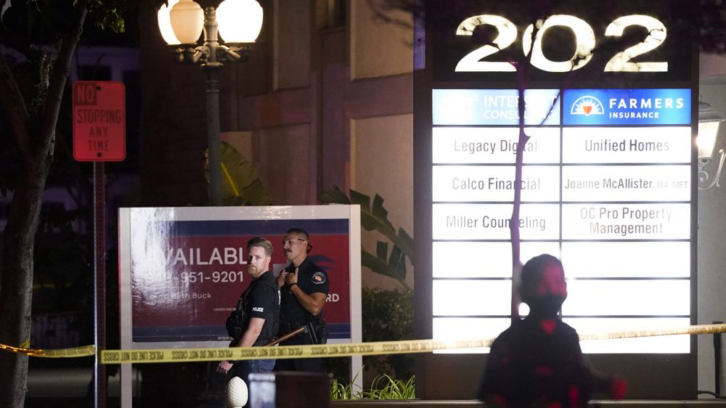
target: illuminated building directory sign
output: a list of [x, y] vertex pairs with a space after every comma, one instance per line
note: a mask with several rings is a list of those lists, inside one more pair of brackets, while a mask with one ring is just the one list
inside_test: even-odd
[[[523, 180], [519, 186], [514, 185], [514, 161], [518, 131], [517, 90], [434, 89], [432, 142], [433, 338], [450, 338], [452, 333], [475, 333], [483, 337], [494, 337], [510, 324], [511, 265], [510, 222], [515, 187], [522, 190], [520, 225], [524, 261], [540, 253], [553, 253], [563, 261], [569, 282], [570, 295], [562, 310], [565, 320], [581, 332], [687, 326], [690, 321], [691, 158], [691, 89], [566, 89], [560, 99], [557, 90], [529, 90], [525, 95], [528, 125], [543, 124], [526, 128], [531, 138], [524, 150]], [[595, 342], [582, 344], [585, 352], [628, 353], [689, 353], [689, 337], [645, 337], [627, 342]], [[452, 266], [451, 251], [458, 253]]]
[[[678, 18], [687, 19], [692, 8], [687, 0], [558, 1], [549, 13], [544, 3], [521, 0], [502, 2], [452, 2], [448, 0], [426, 0], [424, 17], [416, 23], [414, 89], [415, 294], [418, 337], [445, 340], [495, 337], [511, 325], [512, 265], [511, 222], [519, 227], [521, 263], [545, 252], [562, 259], [570, 293], [561, 310], [563, 319], [581, 334], [683, 327], [696, 323], [696, 170], [697, 54], [693, 52], [691, 26], [674, 23]], [[634, 383], [628, 397], [685, 399], [697, 397], [696, 340], [688, 335], [581, 342], [594, 365], [606, 371], [642, 376], [642, 367], [648, 367], [648, 382]], [[423, 356], [417, 379], [453, 377], [486, 359], [489, 349], [454, 351], [478, 355], [465, 360], [442, 353]], [[465, 381], [460, 388], [428, 387], [423, 397], [453, 400], [479, 386]], [[522, 183], [515, 183], [515, 164], [521, 121], [528, 140], [523, 147]], [[521, 190], [519, 219], [511, 221], [516, 190]], [[520, 91], [526, 109], [519, 111]], [[526, 305], [521, 305], [519, 315], [527, 315]]]

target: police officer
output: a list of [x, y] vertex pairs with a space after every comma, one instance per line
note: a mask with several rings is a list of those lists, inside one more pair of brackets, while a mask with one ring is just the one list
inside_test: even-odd
[[[327, 274], [307, 257], [312, 247], [309, 242], [309, 236], [307, 232], [298, 228], [293, 228], [287, 231], [283, 241], [286, 258], [292, 262], [279, 274], [278, 281], [282, 294], [280, 317], [281, 335], [289, 333], [302, 326], [308, 326], [306, 331], [281, 343], [283, 345], [324, 344], [328, 333], [322, 315], [329, 288], [329, 282]], [[324, 372], [324, 367], [322, 359], [282, 359], [278, 361], [274, 371], [293, 371]]]
[[[244, 316], [240, 338], [234, 338], [229, 347], [242, 347], [261, 346], [272, 341], [279, 329], [280, 290], [273, 273], [269, 271], [270, 262], [273, 249], [270, 241], [261, 237], [256, 237], [247, 242], [248, 260], [248, 271], [253, 279], [248, 288], [242, 295], [240, 299]], [[227, 361], [220, 362], [217, 368], [217, 372], [226, 374], [232, 369], [233, 374], [243, 379], [249, 385], [248, 376], [251, 373], [271, 372], [275, 364], [275, 359], [264, 360], [243, 360], [235, 363]]]

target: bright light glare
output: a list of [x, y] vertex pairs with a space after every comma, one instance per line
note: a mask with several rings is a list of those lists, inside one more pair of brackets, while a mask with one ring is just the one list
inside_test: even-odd
[[646, 280], [638, 281], [628, 280], [588, 281], [568, 280], [568, 297], [563, 306], [562, 311], [564, 316], [688, 316], [690, 312], [690, 282], [686, 280]]
[[[580, 343], [584, 353], [646, 354], [667, 353], [690, 353], [690, 338], [687, 334], [678, 336], [658, 336], [623, 339], [584, 341]], [[579, 335], [599, 333], [610, 331], [644, 331], [651, 330], [684, 328], [690, 325], [690, 318], [567, 318], [563, 320], [575, 328]]]
[[433, 284], [433, 316], [480, 316], [484, 315], [505, 316], [510, 314], [511, 286], [511, 281], [507, 280], [495, 281], [467, 280], [435, 280]]
[[[433, 318], [433, 340], [440, 340], [484, 339], [494, 339], [502, 332], [508, 328], [511, 322], [509, 318]], [[445, 354], [474, 354], [489, 353], [490, 348], [481, 348], [459, 349], [434, 352]]]
[[690, 242], [562, 242], [562, 260], [567, 278], [595, 278], [599, 277], [610, 278], [617, 277], [640, 278], [688, 278], [690, 274]]
[[219, 6], [216, 13], [220, 36], [228, 43], [254, 43], [260, 32], [263, 21], [263, 8], [254, 0], [225, 0]]
[[[486, 278], [511, 278], [512, 270], [511, 244], [507, 242], [433, 242], [433, 278], [465, 278], [469, 277]], [[548, 253], [558, 257], [559, 251], [559, 244], [555, 242], [521, 242], [521, 260], [525, 262], [536, 255]]]

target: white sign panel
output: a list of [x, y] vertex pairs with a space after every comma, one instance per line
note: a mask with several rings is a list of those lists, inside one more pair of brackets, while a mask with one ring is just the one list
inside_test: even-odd
[[599, 242], [563, 242], [561, 249], [561, 260], [569, 278], [688, 278], [690, 274], [690, 242], [686, 241], [628, 242]]
[[[678, 336], [665, 336], [607, 340], [585, 341], [580, 343], [583, 353], [647, 354], [664, 353], [688, 353], [690, 349], [690, 336], [686, 335]], [[677, 318], [651, 318], [563, 318], [565, 322], [575, 328], [579, 334], [600, 333], [604, 326], [613, 331], [632, 331], [655, 330], [666, 328], [685, 327], [690, 325], [689, 317]]]
[[691, 193], [691, 169], [689, 165], [677, 166], [563, 166], [562, 171], [562, 201], [689, 201]]
[[434, 316], [471, 316], [494, 315], [505, 316], [509, 314], [510, 308], [511, 281], [507, 280], [435, 280], [433, 287], [434, 296], [433, 309]]
[[[496, 337], [503, 331], [509, 327], [511, 321], [510, 317], [488, 318], [483, 318], [467, 317], [463, 318], [451, 317], [433, 317], [433, 338], [445, 341], [450, 340], [459, 340], [463, 338], [482, 339], [491, 339]], [[468, 349], [466, 353], [488, 353], [490, 348], [477, 348], [475, 349]], [[452, 354], [457, 353], [457, 350], [442, 351], [441, 354]]]
[[646, 127], [624, 128], [600, 127], [585, 127], [563, 128], [563, 163], [684, 163], [689, 164], [691, 160], [692, 136], [690, 127]]
[[648, 240], [665, 239], [690, 239], [690, 205], [686, 204], [562, 204], [563, 218], [562, 235], [563, 239], [591, 240], [615, 239], [619, 240], [642, 239]]
[[[488, 90], [472, 89], [434, 89], [433, 94], [433, 124], [441, 125], [518, 125], [519, 119], [518, 104], [519, 100], [518, 91], [513, 89], [492, 89]], [[526, 108], [525, 115], [525, 122], [529, 125], [541, 125], [558, 124], [560, 117], [558, 98], [559, 91], [551, 89], [545, 90], [526, 90], [524, 96]]]
[[645, 280], [629, 281], [607, 280], [568, 280], [568, 297], [562, 308], [563, 315], [572, 316], [688, 316], [690, 312], [690, 282], [686, 280]]
[[[524, 149], [521, 185], [514, 186], [514, 165], [519, 132], [515, 90], [446, 89], [433, 91], [432, 171], [432, 221], [433, 333], [435, 339], [494, 337], [509, 325], [512, 261], [510, 221], [515, 190], [521, 190], [520, 220], [521, 262], [545, 252], [561, 258], [569, 284], [569, 297], [562, 309], [564, 319], [582, 332], [682, 326], [691, 322], [691, 279], [693, 168], [694, 146], [691, 123], [691, 89], [566, 89], [545, 125], [534, 127], [533, 118], [544, 119], [541, 102], [555, 95], [536, 91], [528, 102], [534, 109], [526, 118], [526, 134], [531, 136]], [[687, 337], [650, 338], [582, 344], [584, 351], [595, 353], [689, 353], [691, 343]], [[523, 306], [520, 312], [525, 316], [529, 308]]]
[[[509, 226], [512, 213], [512, 204], [433, 204], [433, 238], [443, 240], [462, 240], [489, 239], [508, 240], [510, 236], [510, 230]], [[521, 204], [519, 224], [522, 239], [534, 240], [551, 239], [559, 239], [559, 206], [555, 204]]]
[[[433, 164], [456, 164], [460, 163], [475, 164], [493, 164], [497, 163], [508, 164], [514, 164], [516, 149], [519, 138], [519, 132], [517, 128], [436, 127], [433, 130]], [[524, 131], [530, 138], [525, 148], [526, 152], [524, 162], [528, 164], [541, 163], [560, 163], [560, 128], [529, 128]]]
[[[433, 242], [433, 277], [438, 278], [510, 278], [512, 261], [511, 246], [509, 242], [443, 242]], [[559, 254], [559, 242], [530, 242], [526, 241], [521, 243], [521, 259], [525, 261], [542, 253]]]
[[515, 166], [434, 166], [433, 171], [433, 200], [449, 202], [512, 202], [514, 198], [514, 192], [517, 187], [522, 191], [522, 201], [559, 201], [559, 166], [528, 166], [523, 168], [523, 176], [520, 185], [515, 187]]

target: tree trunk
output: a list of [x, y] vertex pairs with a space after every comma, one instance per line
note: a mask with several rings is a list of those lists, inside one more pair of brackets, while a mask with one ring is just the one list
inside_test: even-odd
[[[45, 186], [53, 156], [55, 129], [59, 115], [61, 102], [74, 52], [79, 41], [87, 13], [87, 0], [78, 0], [67, 33], [57, 56], [42, 111], [36, 116], [29, 112], [5, 59], [0, 55], [0, 105], [13, 130], [13, 136], [19, 148], [20, 168], [3, 237], [2, 274], [0, 278], [0, 343], [18, 347], [30, 347], [32, 292], [34, 265], [34, 243]], [[0, 408], [23, 408], [27, 389], [28, 357], [0, 351]]]
[[[42, 196], [50, 165], [50, 157], [23, 160], [17, 186], [15, 190], [3, 238], [3, 255], [2, 265], [3, 271], [0, 292], [0, 342], [7, 345], [28, 347], [30, 342], [32, 297], [34, 241], [42, 202]], [[28, 356], [4, 352], [0, 352], [0, 407], [22, 408], [25, 400], [28, 364]]]

